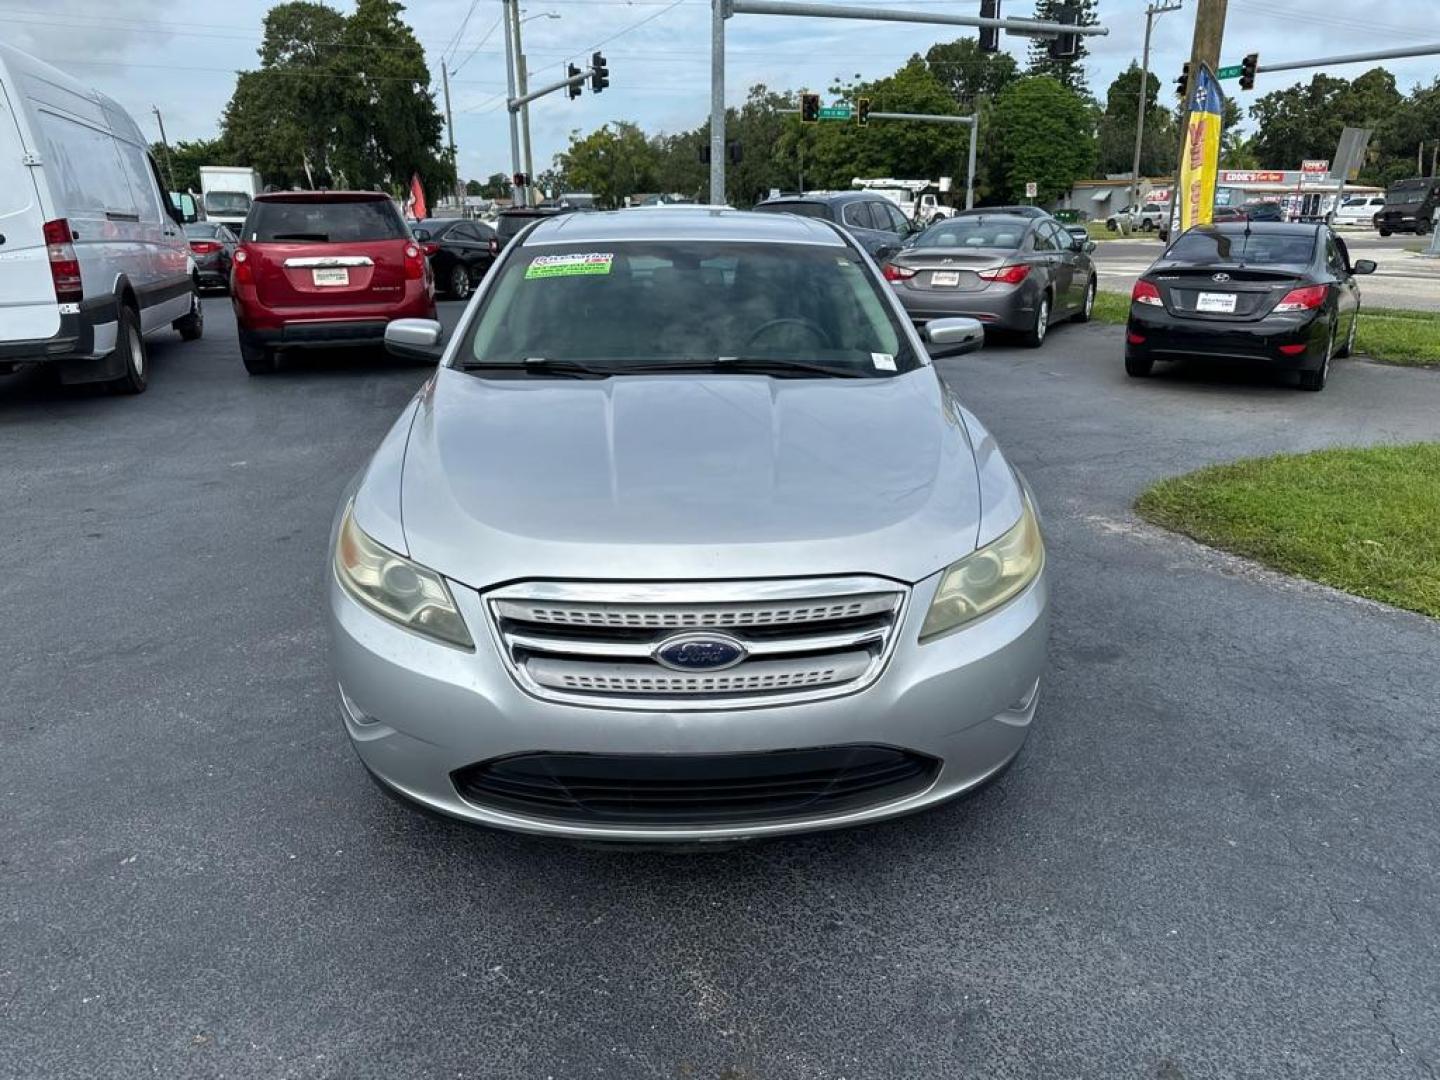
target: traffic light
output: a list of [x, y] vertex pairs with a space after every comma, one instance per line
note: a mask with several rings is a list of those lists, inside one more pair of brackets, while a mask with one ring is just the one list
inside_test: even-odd
[[609, 86], [609, 71], [603, 54], [597, 51], [592, 54], [591, 90], [597, 94]]
[[1182, 72], [1175, 83], [1177, 99], [1183, 104], [1187, 100], [1190, 77], [1190, 73], [1191, 65], [1188, 61], [1183, 64]]
[[[1049, 42], [1048, 53], [1051, 60], [1073, 60], [1078, 57], [1079, 45], [1079, 35], [1072, 33], [1061, 33]], [[1079, 9], [1071, 4], [1060, 8], [1057, 14], [1057, 21], [1063, 25], [1074, 26], [1079, 22]]]
[[1258, 66], [1258, 53], [1246, 54], [1242, 61], [1239, 85], [1242, 90], [1253, 90]]
[[866, 126], [868, 123], [871, 105], [871, 99], [868, 97], [859, 97], [856, 103], [856, 121], [859, 126]]
[[[567, 94], [572, 100], [581, 96], [582, 92], [582, 85], [578, 82], [572, 82], [567, 88]], [[567, 79], [574, 79], [582, 74], [581, 69], [572, 63], [567, 65]]]
[[801, 96], [801, 107], [800, 114], [802, 123], [818, 123], [820, 107], [820, 97], [819, 93], [804, 92]]
[[[995, 53], [1000, 51], [1000, 33], [998, 27], [981, 27], [979, 34], [979, 43], [981, 51], [988, 53]], [[981, 0], [980, 14], [982, 18], [998, 19], [1000, 15], [1000, 0]]]

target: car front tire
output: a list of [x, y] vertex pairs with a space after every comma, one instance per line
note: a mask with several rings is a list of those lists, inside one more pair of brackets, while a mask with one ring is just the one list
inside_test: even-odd
[[1091, 321], [1098, 287], [1097, 279], [1092, 276], [1088, 282], [1080, 310], [1074, 317], [1074, 321], [1078, 323], [1086, 323]]

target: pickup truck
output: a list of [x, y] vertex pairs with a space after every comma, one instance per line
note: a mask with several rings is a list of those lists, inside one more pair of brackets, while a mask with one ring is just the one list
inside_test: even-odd
[[1168, 217], [1168, 208], [1164, 204], [1149, 202], [1139, 207], [1127, 206], [1108, 217], [1106, 221], [1106, 228], [1112, 232], [1120, 232], [1123, 226], [1126, 231], [1156, 231]]

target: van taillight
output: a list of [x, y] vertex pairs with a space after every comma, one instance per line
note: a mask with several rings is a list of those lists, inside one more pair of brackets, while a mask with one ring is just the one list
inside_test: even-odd
[[405, 277], [409, 280], [419, 280], [424, 278], [427, 264], [424, 254], [420, 248], [411, 242], [404, 248], [405, 264]]
[[254, 280], [254, 273], [249, 261], [250, 257], [246, 250], [242, 248], [236, 251], [233, 257], [232, 264], [235, 282], [239, 284], [252, 284]]
[[72, 241], [72, 235], [67, 219], [56, 219], [43, 224], [43, 233], [47, 250], [47, 255], [57, 302], [62, 303], [79, 303], [83, 298], [83, 287], [78, 259]]

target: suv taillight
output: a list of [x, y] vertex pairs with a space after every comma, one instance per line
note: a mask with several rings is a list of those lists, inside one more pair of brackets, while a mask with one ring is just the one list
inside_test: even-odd
[[57, 302], [62, 303], [79, 303], [83, 298], [83, 286], [78, 259], [72, 241], [73, 237], [67, 219], [56, 219], [43, 224], [43, 234], [46, 245], [48, 260]]
[[244, 248], [240, 248], [234, 254], [232, 262], [235, 283], [240, 284], [252, 284], [254, 280], [254, 273], [250, 263], [250, 256]]
[[427, 264], [425, 256], [420, 247], [413, 243], [408, 243], [404, 249], [405, 265], [405, 276], [407, 280], [419, 280], [424, 278]]

